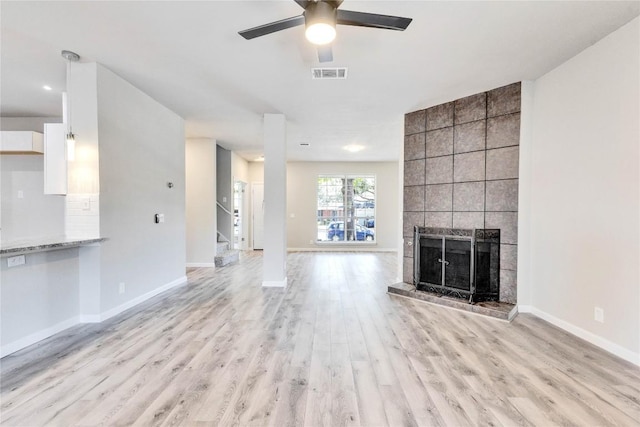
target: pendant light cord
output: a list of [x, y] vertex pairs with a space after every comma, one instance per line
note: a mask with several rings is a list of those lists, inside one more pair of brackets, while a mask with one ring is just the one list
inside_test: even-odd
[[71, 67], [71, 61], [67, 58], [67, 71], [66, 75], [67, 97], [67, 110], [68, 130], [68, 134], [72, 134], [72, 123], [71, 116], [72, 118], [71, 107], [71, 79], [70, 75]]

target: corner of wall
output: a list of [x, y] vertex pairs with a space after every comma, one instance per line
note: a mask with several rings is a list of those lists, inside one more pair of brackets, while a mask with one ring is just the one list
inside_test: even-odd
[[518, 220], [518, 248], [517, 265], [518, 279], [517, 283], [518, 303], [524, 307], [529, 307], [533, 304], [532, 297], [531, 254], [531, 228], [532, 223], [530, 219], [531, 213], [532, 148], [533, 128], [533, 104], [535, 88], [535, 81], [522, 81], [521, 86], [521, 105], [519, 171], [518, 202], [519, 209]]

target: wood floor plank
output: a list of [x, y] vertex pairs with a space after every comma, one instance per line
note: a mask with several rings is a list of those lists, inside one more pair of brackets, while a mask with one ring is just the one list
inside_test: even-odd
[[352, 366], [360, 419], [363, 426], [376, 426], [389, 425], [384, 409], [384, 405], [375, 376], [374, 370], [369, 361], [352, 361]]
[[330, 424], [339, 426], [360, 425], [360, 419], [358, 411], [357, 395], [356, 394], [353, 373], [348, 345], [341, 343], [332, 343], [331, 348], [331, 390], [330, 397], [331, 401], [330, 412]]
[[188, 269], [188, 284], [155, 297], [98, 325], [80, 325], [0, 360], [0, 426], [56, 426], [134, 425], [195, 426], [227, 425], [260, 426], [484, 426], [611, 425], [640, 426], [640, 369], [530, 315], [521, 315], [509, 323], [387, 294], [385, 288], [397, 278], [395, 253], [338, 252], [295, 252], [288, 254], [288, 288], [262, 288], [262, 254], [258, 252], [242, 253], [240, 262], [220, 269], [198, 268]]

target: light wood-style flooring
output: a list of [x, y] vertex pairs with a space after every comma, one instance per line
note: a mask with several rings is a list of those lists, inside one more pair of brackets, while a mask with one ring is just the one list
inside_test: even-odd
[[640, 369], [530, 315], [521, 315], [510, 323], [386, 294], [386, 287], [396, 280], [396, 254], [386, 253], [290, 253], [288, 259], [288, 289], [261, 288], [262, 256], [258, 253], [245, 253], [239, 264], [217, 269], [192, 269], [186, 286], [168, 292], [102, 324], [78, 326], [2, 360], [1, 425], [38, 426], [218, 425], [285, 426], [461, 426], [640, 425]]

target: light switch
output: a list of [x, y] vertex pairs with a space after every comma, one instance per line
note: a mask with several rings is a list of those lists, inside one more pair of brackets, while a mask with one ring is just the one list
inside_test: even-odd
[[227, 197], [224, 197], [223, 195], [223, 201], [222, 199], [223, 203], [225, 203], [227, 202]]
[[24, 194], [22, 190], [18, 190], [17, 193], [17, 197], [18, 199], [22, 199], [24, 198]]

